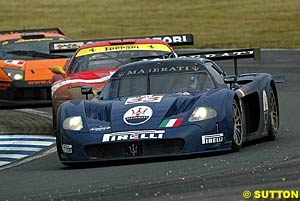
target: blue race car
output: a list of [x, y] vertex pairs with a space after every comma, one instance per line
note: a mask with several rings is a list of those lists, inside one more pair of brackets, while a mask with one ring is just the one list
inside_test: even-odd
[[[271, 140], [275, 139], [278, 131], [279, 121], [278, 99], [275, 82], [270, 74], [260, 73], [227, 76], [223, 70], [212, 60], [248, 58], [256, 56], [257, 50], [253, 49], [239, 51], [235, 50], [210, 53], [183, 54], [178, 56], [195, 57], [199, 58], [178, 58], [141, 61], [131, 63], [124, 66], [114, 73], [97, 97], [92, 100], [73, 100], [63, 103], [58, 111], [57, 138], [57, 148], [60, 161], [66, 165], [74, 165], [79, 163], [172, 156], [221, 151], [229, 150], [238, 151], [245, 141], [265, 137]], [[81, 93], [87, 95], [92, 92], [92, 88], [84, 87]], [[209, 59], [200, 57], [211, 57]]]

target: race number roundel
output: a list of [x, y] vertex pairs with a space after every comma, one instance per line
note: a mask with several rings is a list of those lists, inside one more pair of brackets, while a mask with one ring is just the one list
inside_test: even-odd
[[133, 125], [137, 125], [142, 124], [149, 120], [152, 116], [153, 112], [151, 108], [147, 106], [137, 106], [132, 108], [131, 108], [124, 114], [123, 119], [126, 124]]

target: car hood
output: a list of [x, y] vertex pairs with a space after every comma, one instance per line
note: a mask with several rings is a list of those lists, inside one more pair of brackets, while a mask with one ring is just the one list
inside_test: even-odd
[[55, 66], [64, 66], [67, 60], [66, 58], [62, 58], [60, 59], [56, 59], [36, 60], [29, 60], [25, 62], [25, 75], [24, 75], [26, 80], [48, 80], [50, 81], [53, 75], [51, 68]]
[[[191, 94], [193, 93], [180, 93], [157, 95], [150, 95], [134, 97], [126, 97], [107, 101], [105, 100], [96, 100], [92, 101], [84, 100], [73, 100], [63, 104], [60, 109], [62, 121], [71, 116], [82, 116], [83, 129], [81, 132], [94, 132], [107, 133], [124, 131], [158, 129], [168, 127], [174, 127], [183, 126], [189, 123], [188, 119], [196, 106], [206, 106], [213, 107], [217, 104], [221, 109], [226, 93], [224, 90], [211, 90], [206, 92]], [[218, 108], [215, 110], [223, 110]]]
[[117, 68], [104, 68], [106, 69], [102, 69], [92, 70], [80, 72], [69, 74], [67, 75], [66, 80], [82, 79], [83, 80], [100, 79], [98, 78], [104, 77], [109, 75], [110, 76], [117, 70], [119, 69]]
[[177, 119], [185, 117], [190, 111], [198, 100], [198, 99], [205, 94], [190, 95], [184, 95], [180, 94], [166, 95], [152, 95], [135, 97], [123, 98], [113, 101], [109, 103], [104, 107], [99, 107], [99, 105], [92, 102], [85, 102], [85, 113], [87, 118], [93, 118], [97, 117], [98, 120], [104, 120], [110, 122], [111, 131], [130, 130], [139, 130], [155, 128], [159, 127], [161, 123], [164, 119]]
[[[52, 96], [59, 96], [64, 98], [62, 98], [64, 101], [66, 96], [68, 100], [69, 99], [76, 99], [74, 98], [82, 99], [81, 88], [83, 86], [92, 86], [94, 91], [98, 91], [101, 87], [102, 88], [105, 83], [117, 69], [115, 68], [109, 68], [107, 69], [92, 70], [88, 71], [80, 72], [76, 73], [68, 74], [66, 78], [62, 79], [59, 80], [53, 83], [51, 89]], [[61, 98], [57, 98], [55, 99], [59, 99]]]
[[64, 66], [66, 61], [65, 57], [62, 59], [55, 59], [35, 60], [12, 60], [14, 59], [8, 60], [1, 60], [0, 63], [0, 67], [11, 68], [13, 69], [24, 70], [24, 76], [26, 80], [34, 81], [47, 80], [47, 84], [50, 84], [50, 81], [53, 75], [51, 68], [54, 66]]

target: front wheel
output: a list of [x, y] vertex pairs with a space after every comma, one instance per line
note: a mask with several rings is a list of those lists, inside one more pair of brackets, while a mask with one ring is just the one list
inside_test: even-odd
[[277, 102], [276, 97], [272, 88], [272, 86], [270, 90], [269, 102], [270, 106], [269, 113], [269, 130], [268, 137], [267, 135], [268, 140], [273, 140], [277, 137], [279, 124], [279, 113], [278, 106]]
[[233, 102], [233, 121], [234, 125], [233, 130], [232, 149], [234, 151], [238, 151], [241, 149], [243, 141], [244, 134], [243, 121], [243, 117], [241, 109], [237, 101], [235, 99]]

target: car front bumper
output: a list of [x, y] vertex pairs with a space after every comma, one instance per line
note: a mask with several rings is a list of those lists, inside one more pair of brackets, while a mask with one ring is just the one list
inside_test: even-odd
[[[224, 133], [204, 133], [202, 128], [196, 125], [189, 125], [176, 128], [168, 128], [161, 130], [128, 131], [122, 132], [122, 137], [116, 136], [121, 132], [111, 133], [107, 133], [111, 138], [104, 138], [105, 134], [89, 133], [76, 132], [65, 130], [60, 131], [57, 136], [57, 146], [59, 158], [63, 164], [69, 164], [85, 162], [96, 162], [135, 159], [151, 158], [164, 157], [181, 156], [200, 153], [206, 153], [229, 150], [231, 149], [231, 139]], [[135, 132], [136, 136], [130, 135]]]
[[[41, 105], [46, 106], [50, 106], [51, 104], [51, 86], [48, 84], [34, 84], [24, 81], [12, 81], [14, 82], [5, 83], [6, 88], [1, 88], [0, 93], [0, 106], [9, 107], [13, 107], [26, 106], [37, 107]], [[0, 82], [3, 86], [4, 82]]]

